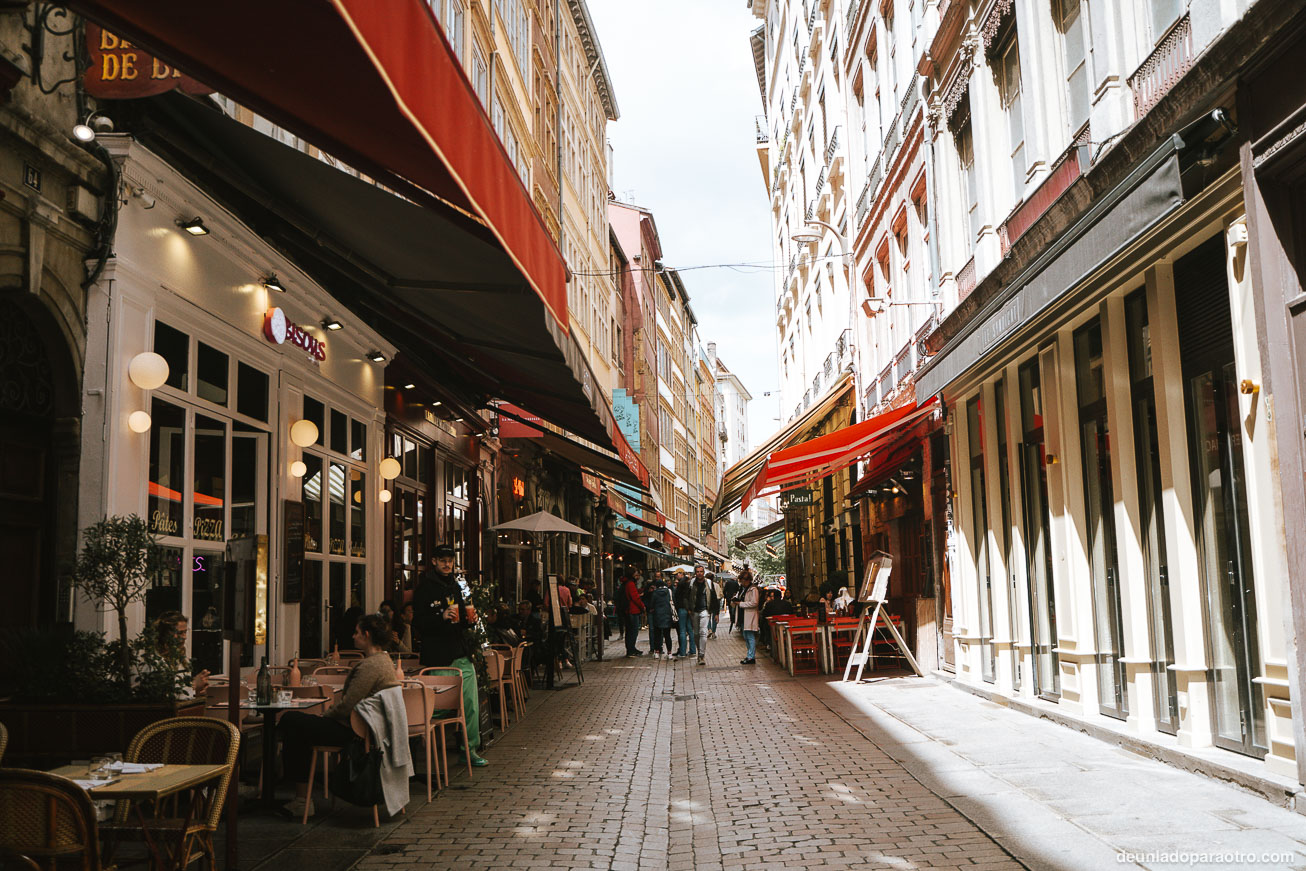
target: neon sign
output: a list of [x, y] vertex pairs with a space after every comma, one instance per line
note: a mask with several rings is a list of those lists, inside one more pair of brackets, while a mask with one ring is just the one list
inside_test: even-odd
[[525, 489], [525, 484], [522, 479], [514, 477], [512, 480], [512, 492], [514, 497], [518, 499], [524, 499], [526, 494]]

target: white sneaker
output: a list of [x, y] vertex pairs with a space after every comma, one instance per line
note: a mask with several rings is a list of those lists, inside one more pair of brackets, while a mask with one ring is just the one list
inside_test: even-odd
[[651, 655], [654, 660], [659, 660], [661, 657], [661, 653], [656, 651], [654, 651]]

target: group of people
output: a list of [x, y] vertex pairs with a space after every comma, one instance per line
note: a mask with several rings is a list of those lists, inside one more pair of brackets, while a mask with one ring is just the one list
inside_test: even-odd
[[[715, 583], [706, 577], [705, 567], [695, 566], [692, 579], [682, 569], [675, 572], [671, 587], [658, 576], [653, 576], [640, 587], [641, 575], [637, 568], [621, 579], [616, 591], [614, 602], [619, 628], [625, 639], [627, 656], [644, 655], [636, 646], [639, 631], [647, 614], [650, 650], [653, 657], [683, 658], [696, 657], [698, 665], [705, 665], [708, 639], [714, 639], [724, 596]], [[677, 630], [677, 650], [671, 650], [671, 632]]]

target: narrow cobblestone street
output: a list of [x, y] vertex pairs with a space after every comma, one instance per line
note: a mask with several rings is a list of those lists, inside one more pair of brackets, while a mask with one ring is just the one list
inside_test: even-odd
[[[477, 772], [470, 786], [457, 782], [396, 830], [378, 855], [369, 856], [358, 867], [371, 870], [409, 863], [436, 868], [554, 867], [632, 869], [702, 869], [787, 867], [1020, 868], [999, 845], [808, 692], [804, 685], [761, 659], [756, 670], [738, 667], [743, 647], [737, 636], [710, 644], [708, 666], [699, 668], [690, 660], [617, 659], [587, 668], [585, 686], [557, 691], [491, 749], [492, 767]], [[807, 747], [796, 760], [786, 748]]]
[[1143, 758], [1056, 725], [1001, 708], [933, 680], [905, 678], [856, 687], [813, 677], [791, 678], [762, 656], [756, 669], [738, 666], [744, 648], [737, 635], [712, 642], [706, 668], [685, 660], [626, 659], [616, 643], [607, 648], [617, 658], [587, 666], [585, 686], [535, 692], [528, 716], [490, 748], [491, 767], [457, 779], [429, 805], [410, 807], [411, 816], [356, 866], [363, 871], [401, 867], [480, 869], [522, 867], [639, 869], [894, 868], [1302, 868], [1306, 850], [1306, 818], [1237, 789]]

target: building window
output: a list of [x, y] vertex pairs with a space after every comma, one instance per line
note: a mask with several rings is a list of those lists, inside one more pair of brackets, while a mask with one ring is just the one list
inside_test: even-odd
[[1183, 11], [1187, 4], [1184, 0], [1148, 0], [1151, 29], [1151, 37], [1154, 44], [1161, 40]]
[[1088, 122], [1091, 102], [1084, 22], [1081, 12], [1081, 0], [1058, 0], [1055, 9], [1057, 27], [1061, 35], [1063, 73], [1066, 84], [1068, 132], [1072, 137]]
[[1022, 199], [1026, 173], [1025, 135], [1022, 115], [1019, 46], [1017, 35], [1013, 32], [998, 53], [999, 62], [998, 73], [999, 94], [1004, 111], [1007, 115], [1009, 152], [1011, 160], [1014, 195], [1017, 202]]
[[980, 229], [980, 216], [978, 208], [978, 183], [975, 162], [971, 120], [968, 113], [960, 121], [955, 136], [960, 176], [960, 190], [964, 206], [965, 220], [962, 234], [966, 241], [965, 248], [968, 253], [972, 250]]
[[473, 46], [472, 77], [473, 87], [483, 106], [488, 105], [488, 67], [479, 46]]

